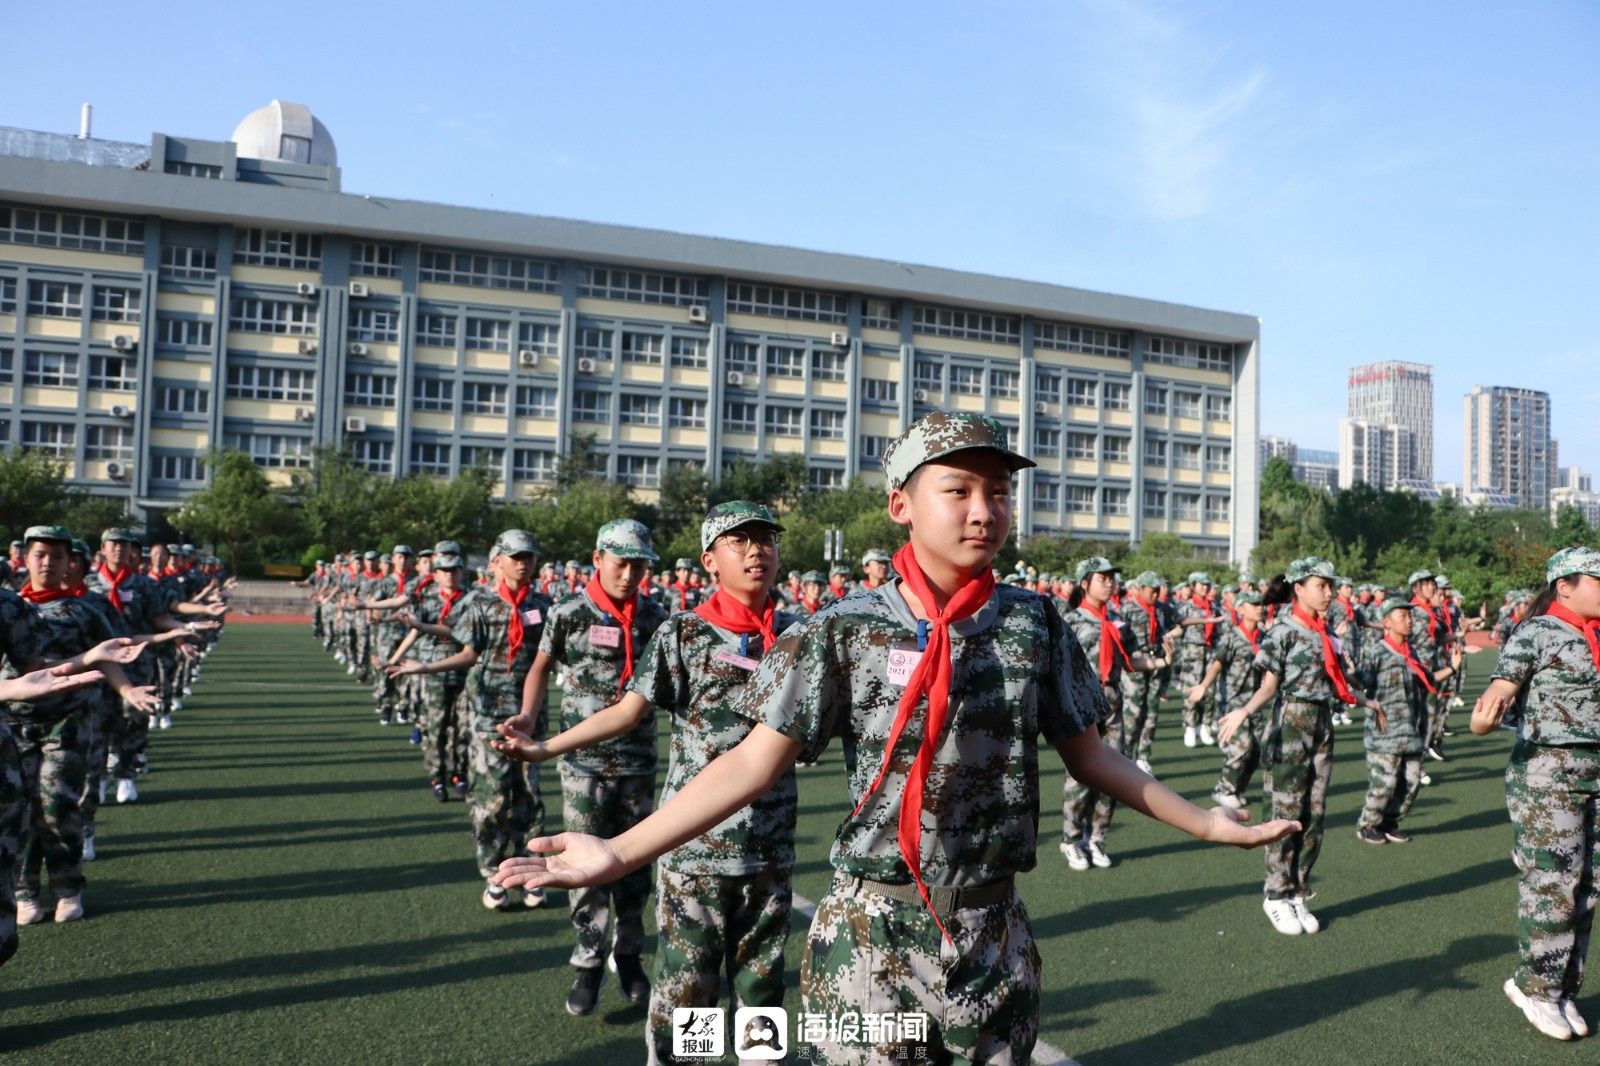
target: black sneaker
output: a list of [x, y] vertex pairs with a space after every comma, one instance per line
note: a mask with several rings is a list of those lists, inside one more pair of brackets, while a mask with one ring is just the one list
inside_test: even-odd
[[650, 982], [637, 955], [613, 955], [610, 962], [610, 968], [617, 974], [619, 989], [625, 998], [634, 1003], [643, 1002], [648, 996], [651, 989]]
[[433, 797], [437, 801], [442, 803], [447, 801], [448, 795], [445, 786], [441, 780], [434, 779], [430, 786]]
[[568, 1013], [577, 1016], [584, 1016], [593, 1012], [597, 1006], [599, 988], [603, 980], [603, 967], [596, 966], [591, 968], [581, 968], [576, 971], [576, 977], [567, 997], [565, 1006]]
[[1357, 831], [1357, 838], [1364, 843], [1376, 845], [1382, 845], [1388, 842], [1388, 838], [1383, 831], [1373, 828], [1359, 827]]
[[1382, 833], [1386, 840], [1393, 843], [1404, 844], [1412, 842], [1414, 838], [1409, 834], [1397, 828], [1385, 828]]

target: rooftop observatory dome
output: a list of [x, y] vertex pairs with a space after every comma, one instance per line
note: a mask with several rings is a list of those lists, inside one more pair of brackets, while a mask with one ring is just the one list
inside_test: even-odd
[[327, 167], [337, 167], [337, 149], [329, 131], [305, 105], [273, 99], [270, 103], [250, 113], [236, 127], [230, 140], [237, 144], [237, 156]]

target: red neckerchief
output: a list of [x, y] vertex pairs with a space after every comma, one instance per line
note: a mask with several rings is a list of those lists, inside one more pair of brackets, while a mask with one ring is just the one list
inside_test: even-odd
[[402, 573], [396, 573], [395, 578], [397, 585], [397, 596], [406, 596], [406, 584], [410, 575]]
[[633, 674], [634, 656], [632, 631], [636, 615], [639, 598], [636, 594], [625, 604], [620, 604], [609, 596], [601, 584], [597, 570], [590, 578], [585, 587], [585, 593], [595, 608], [608, 622], [611, 615], [615, 615], [621, 623], [625, 661], [619, 679], [618, 693], [620, 697]]
[[1385, 635], [1384, 643], [1402, 657], [1411, 671], [1421, 680], [1430, 695], [1437, 695], [1437, 689], [1432, 679], [1414, 656], [1408, 641], [1397, 641], [1392, 635]]
[[85, 591], [84, 587], [37, 590], [29, 583], [23, 587], [20, 594], [28, 602], [36, 604], [42, 604], [65, 598], [75, 598], [83, 596]]
[[419, 582], [413, 594], [415, 596], [419, 596], [426, 588], [435, 583], [435, 576], [430, 572], [427, 576], [423, 577]]
[[1140, 605], [1146, 614], [1149, 625], [1149, 643], [1153, 653], [1160, 643], [1159, 632], [1159, 625], [1155, 603], [1154, 601], [1146, 606], [1141, 601]]
[[[1202, 612], [1206, 616], [1211, 616], [1213, 612], [1213, 606], [1210, 598], [1191, 596], [1191, 605]], [[1213, 644], [1215, 623], [1206, 623], [1204, 631], [1203, 644], [1208, 647]]]
[[1119, 628], [1109, 617], [1105, 606], [1097, 609], [1086, 600], [1079, 604], [1079, 610], [1099, 621], [1101, 629], [1098, 644], [1098, 668], [1100, 680], [1104, 684], [1110, 682], [1115, 664], [1115, 656], [1120, 655], [1126, 670], [1132, 671], [1131, 661], [1123, 644]]
[[820, 608], [820, 599], [802, 595], [800, 599], [800, 605], [809, 613], [815, 614]]
[[868, 590], [874, 590], [888, 583], [886, 581], [876, 582], [869, 578], [863, 578], [862, 586]]
[[1235, 607], [1230, 604], [1224, 604], [1224, 608], [1230, 618], [1230, 622], [1237, 628], [1240, 624], [1240, 617]]
[[882, 765], [851, 816], [855, 817], [881, 785], [894, 757], [894, 749], [917, 707], [926, 696], [927, 706], [918, 753], [907, 776], [898, 814], [898, 839], [902, 855], [920, 892], [942, 934], [953, 942], [937, 913], [933, 912], [929, 892], [921, 877], [920, 839], [924, 787], [946, 723], [953, 670], [949, 625], [977, 613], [993, 595], [995, 586], [992, 570], [986, 565], [949, 599], [943, 612], [934, 612], [935, 597], [917, 560], [912, 544], [908, 542], [893, 557], [893, 568], [929, 614], [927, 646], [907, 682], [884, 748]]
[[1355, 608], [1353, 602], [1348, 598], [1341, 596], [1336, 599], [1344, 608], [1347, 618], [1354, 619], [1355, 615]]
[[135, 569], [124, 567], [113, 574], [103, 562], [98, 568], [98, 573], [110, 586], [107, 595], [108, 599], [119, 614], [125, 609], [119, 590], [119, 586], [137, 573]]
[[763, 640], [763, 650], [769, 650], [775, 640], [774, 630], [776, 610], [772, 597], [765, 597], [760, 614], [719, 588], [707, 601], [697, 606], [693, 612], [711, 624], [739, 635], [760, 633]]
[[1558, 602], [1552, 602], [1546, 613], [1578, 630], [1588, 645], [1596, 669], [1600, 671], [1600, 618], [1585, 619]]
[[845, 583], [842, 578], [837, 580], [830, 578], [829, 589], [837, 596], [842, 598], [846, 592]]
[[523, 641], [524, 636], [521, 605], [531, 589], [531, 585], [523, 585], [514, 595], [502, 579], [496, 586], [496, 592], [499, 598], [512, 607], [508, 631], [508, 668], [513, 664]]
[[678, 593], [680, 601], [680, 610], [688, 610], [687, 603], [687, 595], [690, 590], [691, 586], [683, 582], [675, 582], [668, 588]]
[[1260, 626], [1257, 625], [1248, 629], [1240, 622], [1235, 626], [1247, 636], [1252, 645], [1253, 652], [1258, 655], [1260, 650]]
[[1353, 705], [1357, 702], [1350, 690], [1326, 627], [1326, 620], [1319, 616], [1306, 614], [1297, 603], [1292, 610], [1292, 617], [1320, 636], [1322, 646], [1324, 670], [1333, 685], [1338, 699], [1345, 704]]
[[1123, 609], [1124, 601], [1122, 594], [1115, 594], [1109, 601], [1112, 607], [1120, 614]]
[[380, 576], [381, 571], [374, 569], [369, 570], [363, 567], [360, 576], [371, 578]]
[[1453, 635], [1455, 631], [1455, 624], [1452, 612], [1450, 606], [1447, 605], [1440, 608], [1440, 615], [1445, 628], [1447, 637]]
[[1411, 600], [1412, 605], [1426, 612], [1428, 616], [1428, 632], [1430, 642], [1437, 642], [1437, 632], [1439, 621], [1431, 604], [1418, 595], [1414, 595]]
[[439, 593], [442, 605], [439, 617], [439, 623], [444, 624], [454, 603], [460, 600], [466, 594], [464, 589], [445, 589], [441, 586]]

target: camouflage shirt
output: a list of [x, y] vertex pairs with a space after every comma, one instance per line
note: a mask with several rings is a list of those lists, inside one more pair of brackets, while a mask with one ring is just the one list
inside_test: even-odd
[[1124, 600], [1120, 613], [1123, 620], [1138, 639], [1140, 648], [1152, 648], [1150, 637], [1150, 619], [1153, 614], [1156, 619], [1156, 642], [1153, 647], [1152, 654], [1159, 654], [1160, 640], [1168, 631], [1167, 621], [1158, 605], [1152, 604], [1148, 609], [1133, 596], [1127, 596]]
[[1554, 617], [1544, 615], [1527, 618], [1515, 630], [1502, 649], [1493, 680], [1507, 680], [1527, 690], [1518, 736], [1541, 745], [1563, 746], [1600, 744], [1600, 677], [1583, 634]]
[[[1359, 606], [1352, 601], [1352, 608], [1347, 610], [1343, 602], [1336, 598], [1330, 604], [1327, 617], [1327, 624], [1329, 632], [1340, 639], [1353, 662], [1358, 661], [1363, 641], [1363, 629], [1366, 623], [1359, 613]], [[1342, 635], [1338, 633], [1339, 627], [1348, 623], [1349, 629]]]
[[[47, 664], [63, 661], [85, 652], [116, 635], [106, 615], [86, 597], [68, 596], [32, 606], [33, 618], [28, 655], [19, 654], [13, 648], [4, 676], [14, 677]], [[31, 702], [15, 702], [8, 705], [12, 723], [52, 725], [91, 705], [98, 696], [94, 690], [99, 686], [89, 686], [63, 695]]]
[[[168, 615], [170, 606], [170, 593], [164, 590], [158, 582], [142, 574], [135, 574], [124, 580], [118, 588], [118, 594], [121, 601], [120, 622], [122, 631], [128, 635], [150, 634], [156, 632], [155, 619]], [[124, 666], [124, 670], [135, 684], [148, 684], [154, 675], [155, 664], [153, 650], [148, 644], [135, 662]], [[111, 582], [95, 571], [89, 574], [86, 584], [91, 593], [104, 597], [108, 609], [116, 611], [110, 603]]]
[[[1366, 695], [1383, 705], [1387, 719], [1386, 730], [1378, 732], [1373, 714], [1368, 713], [1364, 733], [1366, 750], [1388, 754], [1420, 754], [1424, 749], [1424, 735], [1427, 723], [1427, 688], [1407, 664], [1402, 654], [1389, 646], [1383, 637], [1367, 640], [1362, 649], [1359, 668]], [[1432, 671], [1417, 657], [1424, 670]]]
[[[1101, 621], [1082, 607], [1070, 610], [1066, 600], [1047, 595], [1046, 600], [1056, 607], [1082, 647], [1094, 673], [1098, 676], [1099, 648], [1102, 631]], [[1107, 618], [1119, 627], [1123, 649], [1129, 659], [1143, 650], [1143, 643], [1139, 634], [1107, 604]], [[1124, 673], [1125, 666], [1123, 657], [1113, 653], [1110, 678], [1104, 683], [1109, 686], [1119, 685]]]
[[[921, 865], [925, 882], [931, 885], [977, 885], [1034, 867], [1039, 812], [1038, 737], [1054, 745], [1092, 728], [1110, 712], [1095, 669], [1060, 614], [1035, 593], [1001, 586], [978, 612], [950, 627], [952, 669], [949, 720], [925, 785]], [[897, 652], [897, 675], [907, 652], [917, 653], [919, 625], [900, 592], [898, 579], [871, 594], [851, 597], [808, 618], [780, 638], [739, 700], [739, 711], [796, 740], [813, 757], [836, 735], [859, 752], [848, 786], [854, 803], [859, 801], [878, 774], [903, 687], [889, 678], [891, 652]], [[859, 814], [848, 814], [841, 825], [830, 859], [838, 871], [887, 882], [910, 882], [897, 839], [898, 811], [909, 771], [921, 742], [925, 709], [914, 715], [895, 748], [883, 783]]]
[[[619, 684], [625, 653], [619, 618], [600, 611], [586, 594], [568, 597], [552, 608], [545, 625], [538, 650], [566, 667], [560, 726], [563, 732], [616, 702], [621, 696]], [[580, 775], [614, 777], [656, 774], [658, 752], [656, 720], [652, 709], [632, 730], [603, 742], [568, 753], [562, 757], [563, 770]], [[636, 673], [646, 645], [668, 617], [664, 609], [639, 596], [632, 629]], [[611, 646], [595, 642], [595, 637], [611, 641]]]
[[1263, 673], [1272, 672], [1280, 679], [1279, 697], [1293, 700], [1332, 703], [1338, 701], [1331, 681], [1324, 666], [1322, 639], [1319, 634], [1291, 620], [1285, 612], [1281, 623], [1272, 627], [1262, 636], [1260, 651], [1255, 659], [1255, 667]]
[[4, 677], [16, 677], [42, 662], [42, 655], [37, 646], [37, 627], [35, 611], [27, 601], [8, 588], [0, 588], [0, 663], [5, 669]]
[[[1441, 664], [1441, 646], [1445, 642], [1447, 632], [1443, 610], [1435, 609], [1431, 612], [1413, 604], [1411, 608], [1412, 619], [1411, 644], [1420, 664], [1426, 669], [1437, 669]], [[1430, 636], [1430, 624], [1434, 633]]]
[[[1206, 611], [1199, 608], [1191, 601], [1179, 600], [1172, 603], [1176, 619], [1180, 622], [1198, 618], [1219, 617], [1224, 619], [1211, 625], [1188, 625], [1183, 630], [1181, 641], [1186, 647], [1185, 652], [1195, 652], [1202, 647], [1214, 647], [1220, 638], [1223, 630], [1227, 627], [1226, 612], [1221, 603], [1220, 598], [1212, 601], [1212, 610]], [[1212, 638], [1208, 646], [1205, 637], [1207, 629], [1211, 630]]]
[[[754, 674], [753, 665], [763, 657], [763, 637], [758, 633], [742, 637], [716, 627], [691, 611], [673, 614], [657, 632], [640, 657], [628, 689], [670, 714], [672, 726], [668, 770], [660, 801], [664, 804], [708, 764], [743, 740], [755, 725], [736, 698]], [[795, 770], [790, 765], [770, 789], [712, 829], [661, 857], [662, 867], [684, 874], [732, 876], [793, 867], [797, 796]], [[774, 632], [780, 634], [798, 621], [798, 617], [781, 611], [774, 615]]]
[[[419, 589], [411, 589], [412, 610], [419, 622], [432, 625], [452, 625], [462, 614], [472, 593], [467, 591], [452, 603], [449, 618], [440, 618], [444, 605], [440, 585], [431, 582]], [[462, 650], [460, 643], [450, 637], [441, 637], [421, 631], [412, 647], [412, 657], [422, 662], [435, 662], [455, 654]], [[459, 680], [461, 672], [439, 675], [449, 680]]]
[[523, 620], [523, 638], [514, 660], [509, 657], [509, 630], [512, 607], [491, 588], [478, 589], [452, 609], [452, 637], [464, 647], [474, 649], [479, 659], [469, 673], [468, 682], [478, 713], [494, 718], [512, 717], [519, 711], [523, 684], [539, 646], [545, 619], [551, 609], [550, 600], [534, 591], [529, 591], [522, 604]]
[[[1218, 638], [1213, 653], [1213, 660], [1222, 662], [1221, 673], [1217, 682], [1226, 710], [1231, 711], [1245, 704], [1260, 686], [1261, 672], [1257, 664], [1257, 651], [1248, 634], [1242, 628], [1230, 626]], [[1265, 633], [1258, 628], [1257, 639], [1265, 643]]]

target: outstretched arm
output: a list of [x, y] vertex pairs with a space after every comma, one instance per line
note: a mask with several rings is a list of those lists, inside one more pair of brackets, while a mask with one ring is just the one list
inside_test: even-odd
[[639, 724], [650, 706], [643, 696], [629, 692], [614, 704], [599, 711], [568, 729], [544, 741], [534, 740], [520, 724], [524, 716], [510, 719], [495, 726], [501, 737], [491, 741], [491, 746], [512, 760], [536, 763], [622, 735]]
[[1474, 734], [1483, 735], [1491, 732], [1499, 726], [1506, 710], [1516, 698], [1520, 687], [1516, 683], [1503, 679], [1494, 679], [1475, 703], [1469, 726]]
[[58, 665], [33, 671], [15, 678], [0, 680], [0, 701], [28, 702], [58, 696], [104, 680], [104, 674], [95, 670], [82, 670], [76, 663], [69, 661]]

